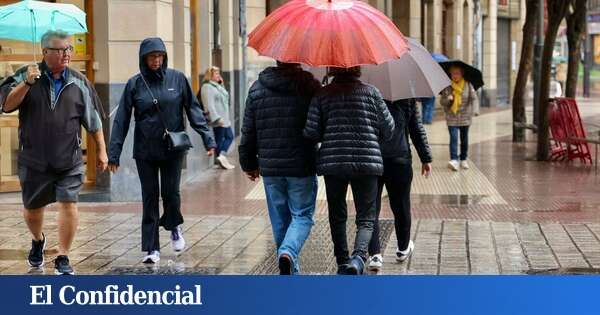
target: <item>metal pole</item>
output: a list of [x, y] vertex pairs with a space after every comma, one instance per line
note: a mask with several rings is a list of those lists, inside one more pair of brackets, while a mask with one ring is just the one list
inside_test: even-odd
[[543, 47], [544, 16], [545, 6], [544, 8], [545, 0], [539, 0], [538, 7], [538, 18], [536, 28], [536, 41], [534, 49], [534, 66], [533, 70], [534, 88], [534, 102], [533, 106], [534, 118], [534, 125], [538, 125], [539, 120], [538, 113], [538, 108], [540, 107], [540, 103], [541, 71], [541, 63]]
[[592, 66], [592, 47], [591, 35], [586, 34], [584, 45], [584, 63], [583, 90], [583, 94], [586, 98], [590, 97], [590, 73]]

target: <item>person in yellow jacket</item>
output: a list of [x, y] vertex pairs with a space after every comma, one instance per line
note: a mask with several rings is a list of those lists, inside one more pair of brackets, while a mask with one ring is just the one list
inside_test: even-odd
[[[450, 136], [450, 160], [447, 167], [457, 172], [460, 168], [467, 169], [470, 168], [467, 161], [468, 153], [468, 134], [472, 119], [472, 115], [479, 115], [479, 100], [473, 85], [464, 78], [464, 71], [462, 67], [458, 66], [452, 66], [449, 70], [451, 78], [452, 84], [441, 92], [441, 97], [440, 102], [444, 110]], [[458, 141], [460, 133], [460, 157], [458, 151]]]

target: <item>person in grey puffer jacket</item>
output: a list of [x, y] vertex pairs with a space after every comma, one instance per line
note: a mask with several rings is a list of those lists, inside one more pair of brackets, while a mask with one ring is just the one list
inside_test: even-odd
[[[305, 137], [315, 142], [320, 142], [321, 146], [317, 154], [317, 173], [325, 177], [326, 189], [332, 238], [334, 245], [334, 253], [338, 267], [338, 274], [362, 274], [367, 256], [367, 248], [371, 238], [376, 215], [377, 183], [378, 177], [382, 175], [384, 166], [380, 146], [381, 142], [389, 140], [393, 135], [394, 121], [379, 92], [375, 87], [362, 83], [359, 79], [361, 73], [360, 66], [350, 68], [332, 68], [328, 74], [334, 77], [332, 83], [322, 89], [312, 100], [304, 133]], [[346, 198], [348, 183], [351, 186], [355, 203], [357, 232], [352, 257], [349, 256], [346, 234], [347, 208]]]

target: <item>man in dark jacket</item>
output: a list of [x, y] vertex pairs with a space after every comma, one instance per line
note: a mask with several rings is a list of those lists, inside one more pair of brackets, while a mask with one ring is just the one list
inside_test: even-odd
[[81, 147], [81, 125], [91, 134], [96, 142], [98, 155], [98, 166], [103, 172], [107, 166], [107, 158], [100, 115], [102, 111], [99, 99], [91, 83], [78, 71], [68, 67], [73, 48], [70, 44], [68, 34], [60, 31], [50, 31], [42, 36], [43, 62], [38, 65], [31, 65], [21, 69], [2, 83], [0, 87], [0, 106], [3, 112], [12, 112], [19, 109], [19, 134], [20, 148], [18, 160], [18, 169], [24, 207], [24, 218], [33, 236], [32, 245], [28, 258], [29, 266], [40, 267], [44, 262], [43, 252], [47, 242], [42, 230], [44, 206], [58, 201], [58, 255], [55, 261], [55, 273], [60, 274], [74, 274], [68, 258], [68, 253], [76, 232], [78, 223], [77, 200], [84, 176], [84, 166]]
[[289, 64], [278, 62], [278, 66], [265, 69], [251, 88], [247, 99], [242, 129], [242, 137], [239, 147], [240, 165], [251, 180], [255, 180], [262, 174], [274, 237], [278, 250], [280, 274], [293, 274], [299, 272], [298, 259], [302, 247], [310, 232], [313, 222], [317, 191], [317, 180], [315, 175], [314, 154], [314, 144], [304, 139], [302, 133], [307, 117], [308, 107], [313, 96], [320, 86], [311, 74], [302, 70], [298, 64]]
[[[169, 150], [165, 137], [165, 129], [174, 132], [185, 131], [184, 111], [191, 127], [201, 136], [209, 156], [213, 154], [216, 145], [212, 133], [208, 127], [200, 106], [184, 74], [176, 70], [168, 68], [168, 61], [166, 48], [161, 38], [147, 38], [140, 44], [139, 57], [140, 73], [130, 78], [123, 92], [112, 130], [109, 152], [109, 167], [112, 172], [117, 171], [123, 144], [128, 133], [132, 112], [135, 119], [133, 154], [136, 164], [141, 185], [143, 202], [142, 231], [142, 250], [148, 253], [142, 261], [146, 263], [156, 263], [160, 260], [159, 225], [171, 232], [171, 246], [175, 252], [183, 251], [185, 244], [181, 226], [184, 220], [180, 210], [180, 183], [182, 164], [185, 150]], [[164, 210], [163, 215], [159, 217], [159, 197], [162, 197]]]
[[[394, 217], [395, 229], [397, 240], [396, 260], [403, 263], [413, 253], [414, 245], [410, 239], [411, 227], [411, 217], [410, 194], [413, 175], [411, 150], [409, 143], [409, 136], [415, 148], [422, 164], [421, 174], [427, 178], [431, 171], [432, 157], [425, 130], [418, 112], [414, 98], [392, 102], [386, 101], [387, 106], [395, 122], [394, 134], [391, 140], [382, 144], [382, 153], [384, 164], [384, 175], [380, 177], [378, 185], [377, 214], [378, 219], [381, 208], [381, 197], [384, 185], [387, 190], [391, 207]], [[379, 223], [377, 218], [374, 228], [373, 236], [369, 246], [369, 252], [370, 258], [369, 269], [375, 271], [381, 269], [383, 264], [379, 239]]]
[[[304, 133], [305, 137], [315, 142], [322, 142], [318, 152], [317, 173], [325, 176], [325, 180], [329, 213], [329, 220], [339, 274], [362, 274], [367, 257], [367, 248], [372, 235], [376, 214], [377, 180], [383, 173], [383, 163], [380, 146], [380, 142], [390, 139], [393, 134], [394, 122], [378, 90], [374, 86], [363, 84], [359, 79], [361, 73], [359, 66], [347, 69], [333, 68], [328, 75], [334, 76], [333, 81], [316, 95], [311, 104]], [[348, 185], [351, 184], [356, 210], [356, 219], [357, 231], [352, 258], [349, 257], [346, 232], [347, 210], [346, 198]]]

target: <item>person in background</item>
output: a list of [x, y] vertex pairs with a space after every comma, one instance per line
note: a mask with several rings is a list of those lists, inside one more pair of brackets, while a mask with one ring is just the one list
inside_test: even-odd
[[[468, 139], [469, 128], [472, 122], [472, 117], [479, 114], [479, 102], [477, 94], [471, 83], [464, 79], [464, 71], [462, 67], [458, 66], [452, 66], [449, 70], [451, 81], [451, 86], [442, 91], [440, 102], [444, 110], [450, 137], [449, 152], [450, 150], [450, 159], [448, 166], [452, 171], [457, 171], [461, 168], [468, 169], [469, 165], [467, 161], [469, 144]], [[458, 151], [458, 143], [460, 133], [460, 157]]]
[[410, 194], [413, 175], [411, 150], [409, 143], [409, 136], [415, 147], [421, 162], [421, 174], [427, 178], [431, 172], [432, 153], [428, 144], [426, 132], [422, 124], [415, 99], [406, 99], [393, 102], [385, 101], [395, 123], [394, 134], [391, 140], [382, 144], [381, 150], [383, 158], [384, 170], [383, 176], [379, 178], [378, 185], [377, 210], [376, 220], [372, 237], [369, 246], [370, 259], [368, 269], [374, 271], [380, 270], [383, 265], [383, 258], [381, 254], [379, 216], [381, 209], [381, 198], [384, 185], [387, 191], [391, 208], [394, 216], [394, 223], [397, 240], [396, 261], [401, 262], [406, 261], [413, 251], [414, 245], [410, 239], [411, 229], [411, 209]]
[[[112, 173], [117, 172], [124, 142], [128, 133], [132, 112], [136, 121], [133, 145], [133, 158], [135, 159], [142, 192], [143, 208], [141, 233], [142, 237], [142, 249], [146, 254], [142, 261], [146, 263], [157, 263], [160, 259], [159, 226], [170, 232], [171, 246], [174, 252], [182, 252], [185, 247], [182, 225], [184, 221], [181, 211], [180, 182], [183, 159], [186, 152], [169, 150], [165, 138], [165, 124], [171, 132], [185, 131], [184, 113], [193, 129], [202, 137], [208, 156], [212, 156], [216, 147], [212, 133], [208, 127], [201, 109], [184, 74], [176, 70], [168, 68], [168, 58], [166, 48], [161, 38], [147, 38], [141, 42], [139, 52], [139, 66], [140, 72], [129, 79], [122, 94], [112, 130], [109, 150], [109, 168]], [[159, 200], [162, 196], [164, 214], [160, 217]]]
[[[360, 82], [361, 68], [357, 66], [350, 68], [330, 68], [329, 76], [334, 77], [331, 83], [320, 90], [312, 100], [303, 136], [315, 143], [321, 143], [317, 156], [317, 173], [324, 176], [325, 180], [330, 227], [339, 274], [363, 274], [368, 253], [368, 246], [372, 236], [376, 215], [378, 177], [383, 175], [384, 167], [381, 152], [380, 143], [389, 140], [393, 135], [394, 121], [379, 92], [375, 87]], [[356, 232], [353, 253], [349, 255], [346, 232], [347, 212], [346, 200], [348, 185], [351, 185], [356, 211]]]
[[262, 174], [273, 235], [276, 244], [280, 274], [285, 275], [296, 274], [300, 272], [299, 261], [300, 252], [312, 228], [318, 187], [315, 166], [315, 145], [303, 138], [302, 132], [306, 122], [309, 104], [313, 96], [320, 88], [320, 84], [309, 72], [303, 71], [299, 64], [277, 62], [277, 66], [268, 68], [261, 72], [258, 79], [251, 87], [247, 98], [239, 150], [240, 164], [243, 170], [251, 180], [255, 180]]
[[425, 124], [431, 124], [433, 119], [433, 115], [435, 106], [435, 102], [436, 98], [435, 97], [432, 97], [428, 98], [424, 98], [420, 99], [421, 103], [422, 113], [422, 123]]
[[216, 154], [216, 161], [218, 165], [224, 169], [232, 169], [236, 167], [227, 159], [227, 153], [234, 139], [233, 132], [231, 125], [230, 110], [230, 103], [228, 91], [224, 87], [224, 82], [221, 76], [219, 68], [214, 66], [207, 69], [202, 83], [200, 92], [202, 104], [207, 109], [208, 113], [209, 121], [213, 128], [217, 145]]

